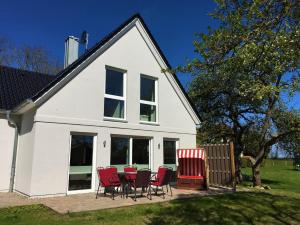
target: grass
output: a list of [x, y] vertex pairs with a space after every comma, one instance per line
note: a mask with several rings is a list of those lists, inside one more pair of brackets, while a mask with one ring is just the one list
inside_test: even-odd
[[[293, 165], [291, 160], [267, 160], [261, 170], [262, 183], [271, 187], [272, 189], [272, 193], [276, 193], [281, 194], [292, 196], [300, 196], [300, 171], [296, 171], [293, 169]], [[251, 176], [251, 168], [243, 168], [243, 172], [248, 178], [248, 181], [244, 182], [243, 186], [249, 186], [252, 184], [249, 179]]]
[[[0, 224], [9, 224], [23, 225], [32, 224], [55, 225], [55, 224], [64, 225], [70, 224], [75, 225], [114, 224], [150, 224], [155, 225], [162, 224], [300, 224], [300, 172], [292, 170], [290, 165], [278, 165], [274, 166], [266, 164], [262, 172], [263, 182], [271, 186], [272, 190], [266, 191], [258, 191], [254, 188], [247, 192], [242, 191], [232, 194], [226, 194], [196, 198], [187, 200], [178, 200], [157, 204], [142, 205], [106, 210], [77, 213], [70, 213], [65, 215], [61, 215], [41, 205], [15, 207], [0, 209]], [[245, 173], [249, 175], [249, 169], [245, 169]]]

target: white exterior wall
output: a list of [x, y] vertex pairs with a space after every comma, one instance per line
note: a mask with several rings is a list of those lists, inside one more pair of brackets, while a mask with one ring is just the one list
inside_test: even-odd
[[19, 192], [27, 195], [31, 195], [30, 189], [32, 184], [31, 180], [33, 163], [34, 152], [35, 136], [35, 130], [34, 117], [36, 111], [32, 110], [23, 115], [21, 119], [21, 125], [19, 134], [18, 147], [16, 163], [16, 169], [14, 189]]
[[8, 123], [7, 119], [3, 116], [0, 115], [0, 167], [0, 191], [8, 191], [9, 189], [10, 178], [11, 170], [12, 157], [13, 153], [14, 139], [15, 133], [14, 128], [9, 126]]
[[[161, 68], [136, 27], [133, 28], [90, 64], [60, 90], [37, 109], [35, 114], [31, 113], [23, 118], [23, 123], [27, 124], [20, 138], [20, 142], [17, 166], [16, 189], [28, 195], [32, 196], [66, 194], [68, 185], [68, 177], [70, 146], [70, 132], [82, 132], [97, 134], [96, 166], [108, 166], [110, 162], [110, 135], [145, 136], [152, 138], [152, 162], [150, 166], [155, 170], [163, 163], [163, 138], [174, 138], [179, 139], [179, 147], [196, 147], [196, 128], [195, 123], [165, 74], [161, 73]], [[127, 107], [126, 122], [103, 121], [104, 114], [105, 66], [110, 66], [122, 69], [127, 71], [126, 103]], [[158, 78], [158, 125], [149, 125], [141, 124], [139, 120], [140, 76], [142, 74]], [[34, 124], [27, 123], [26, 118], [34, 117]], [[106, 140], [106, 148], [102, 147]], [[160, 149], [157, 148], [160, 143]]]
[[[151, 131], [145, 131], [130, 129], [109, 128], [107, 127], [88, 126], [64, 124], [45, 123], [36, 122], [35, 125], [36, 129], [35, 144], [35, 149], [32, 172], [30, 196], [55, 195], [66, 194], [68, 185], [68, 175], [70, 151], [70, 134], [73, 132], [83, 132], [97, 135], [97, 146], [94, 150], [96, 153], [96, 167], [100, 166], [105, 167], [110, 165], [110, 141], [111, 135], [142, 136], [148, 137], [153, 140], [152, 147], [152, 153], [150, 161], [150, 168], [156, 171], [159, 166], [163, 164], [163, 138], [174, 138], [179, 140], [179, 147], [195, 147], [195, 136], [193, 135], [172, 133]], [[95, 188], [96, 190], [98, 180], [96, 176]], [[105, 148], [103, 142], [107, 142]], [[158, 144], [160, 144], [160, 149], [158, 149]]]

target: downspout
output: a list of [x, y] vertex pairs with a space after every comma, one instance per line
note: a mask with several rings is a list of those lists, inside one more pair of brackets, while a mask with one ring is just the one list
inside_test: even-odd
[[9, 188], [9, 192], [13, 192], [14, 186], [15, 177], [16, 163], [17, 150], [18, 140], [18, 134], [19, 132], [18, 127], [16, 123], [11, 117], [11, 111], [6, 111], [6, 117], [8, 121], [9, 126], [13, 127], [15, 130], [14, 139], [13, 152], [11, 168], [10, 181]]

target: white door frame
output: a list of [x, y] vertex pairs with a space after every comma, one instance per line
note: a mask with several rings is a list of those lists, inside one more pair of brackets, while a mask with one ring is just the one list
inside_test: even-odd
[[[95, 191], [96, 175], [96, 164], [97, 146], [97, 134], [85, 133], [86, 132], [82, 133], [71, 132], [70, 135], [69, 154], [68, 166], [67, 187], [67, 195], [77, 194], [94, 192]], [[93, 148], [92, 169], [91, 188], [89, 189], [77, 190], [73, 190], [69, 191], [69, 179], [70, 167], [71, 151], [71, 147], [72, 135], [79, 135], [92, 136], [93, 138]]]

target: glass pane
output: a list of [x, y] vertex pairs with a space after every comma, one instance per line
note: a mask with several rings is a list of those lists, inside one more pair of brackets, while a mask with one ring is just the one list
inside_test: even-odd
[[106, 94], [121, 96], [123, 96], [123, 73], [116, 71], [110, 70], [106, 70]]
[[90, 189], [91, 187], [92, 168], [93, 146], [93, 136], [76, 135], [72, 135], [71, 148], [70, 166], [69, 175], [69, 190], [75, 190]]
[[129, 164], [129, 140], [128, 138], [116, 137], [112, 137], [111, 140], [111, 165], [124, 165], [124, 166]]
[[176, 141], [170, 141], [164, 140], [163, 144], [164, 160], [164, 164], [176, 164]]
[[[143, 164], [142, 166], [148, 168], [149, 168], [149, 139], [133, 139], [132, 154], [132, 163], [135, 164]], [[139, 169], [140, 166], [138, 165], [137, 165]]]
[[91, 189], [91, 184], [92, 174], [70, 174], [69, 177], [69, 191], [76, 190], [80, 190]]
[[154, 79], [150, 79], [143, 77], [141, 77], [141, 81], [140, 90], [141, 90], [140, 95], [140, 99], [142, 100], [155, 102], [155, 81]]
[[145, 104], [140, 104], [140, 119], [141, 121], [156, 122], [156, 106]]
[[104, 111], [104, 116], [106, 117], [123, 118], [124, 118], [124, 101], [122, 100], [117, 100], [113, 99], [105, 98]]

